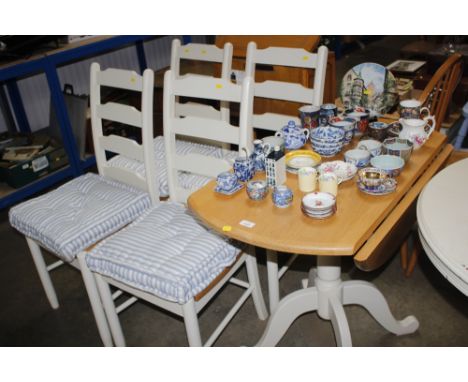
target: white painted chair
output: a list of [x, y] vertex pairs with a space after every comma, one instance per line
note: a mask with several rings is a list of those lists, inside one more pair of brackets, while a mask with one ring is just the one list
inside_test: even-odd
[[[283, 81], [266, 81], [254, 84], [254, 97], [294, 102], [316, 106], [320, 106], [323, 101], [328, 50], [325, 46], [320, 46], [317, 53], [312, 53], [300, 48], [274, 47], [258, 50], [255, 42], [250, 42], [247, 47], [246, 66], [246, 75], [255, 79], [256, 64], [315, 69], [313, 88], [307, 88], [300, 84]], [[286, 264], [278, 271], [277, 252], [267, 251], [267, 260], [270, 312], [274, 311], [279, 301], [279, 287], [278, 280], [283, 276], [298, 255], [291, 256]], [[291, 120], [298, 124], [302, 123], [297, 115], [293, 116], [268, 112], [263, 114], [254, 114], [252, 120], [253, 128], [277, 132]]]
[[[235, 247], [224, 238], [202, 227], [184, 206], [189, 193], [185, 188], [180, 186], [177, 172], [182, 171], [195, 173], [213, 178], [220, 172], [230, 169], [231, 165], [224, 160], [193, 153], [182, 155], [176, 152], [176, 135], [207, 138], [247, 147], [251, 146], [252, 134], [250, 120], [252, 104], [252, 80], [247, 77], [242, 87], [222, 79], [197, 76], [175, 77], [170, 70], [165, 74], [164, 91], [164, 130], [170, 194], [170, 201], [160, 203], [128, 227], [100, 243], [86, 255], [86, 262], [95, 276], [116, 346], [125, 346], [125, 341], [117, 314], [121, 309], [115, 306], [111, 297], [109, 285], [114, 286], [184, 318], [189, 346], [202, 346], [202, 341], [198, 323], [198, 314], [227, 281], [246, 289], [204, 345], [211, 346], [246, 300], [251, 295], [260, 320], [266, 319], [267, 313], [260, 286], [256, 261], [255, 257]], [[240, 127], [235, 127], [222, 120], [191, 116], [180, 118], [175, 114], [177, 96], [198, 97], [240, 103]], [[232, 277], [245, 262], [249, 282]]]
[[[91, 82], [90, 95], [93, 138], [99, 175], [93, 173], [89, 173], [76, 178], [55, 190], [11, 208], [9, 215], [11, 225], [25, 235], [29, 247], [47, 297], [54, 310], [59, 306], [57, 296], [49, 272], [63, 264], [68, 264], [81, 270], [102, 340], [105, 345], [112, 345], [111, 336], [93, 277], [86, 266], [78, 259], [78, 254], [87, 248], [129, 224], [148, 209], [159, 197], [154, 168], [152, 116], [154, 72], [147, 69], [142, 76], [132, 71], [114, 69], [100, 70], [99, 64], [93, 63], [91, 67]], [[142, 96], [141, 111], [129, 106], [111, 102], [102, 105], [100, 90], [101, 86], [117, 88], [140, 92]], [[141, 128], [145, 145], [140, 145], [133, 140], [114, 135], [104, 136], [102, 126], [102, 119], [123, 123]], [[125, 169], [109, 166], [106, 156], [106, 151], [125, 155], [140, 161], [148, 167], [146, 178]], [[46, 265], [42, 254], [41, 246], [61, 259], [50, 265]]]
[[[231, 43], [226, 43], [222, 50], [215, 45], [194, 43], [182, 45], [179, 39], [174, 39], [172, 42], [171, 59], [170, 70], [179, 78], [181, 73], [180, 67], [181, 65], [181, 60], [200, 61], [204, 62], [221, 63], [221, 79], [229, 80], [231, 72], [233, 51], [233, 47]], [[205, 104], [194, 102], [179, 103], [177, 98], [175, 107], [177, 116], [197, 116], [214, 119], [220, 119], [229, 123], [230, 112], [229, 114], [229, 103], [224, 101], [220, 102], [220, 110]]]
[[[315, 70], [314, 81], [313, 88], [307, 88], [300, 84], [281, 81], [273, 81], [255, 82], [254, 87], [254, 97], [295, 102], [303, 104], [319, 106], [322, 104], [324, 91], [327, 60], [328, 56], [328, 48], [324, 46], [320, 46], [317, 53], [312, 53], [300, 48], [275, 47], [271, 47], [264, 49], [257, 49], [256, 42], [250, 42], [247, 47], [246, 66], [246, 75], [255, 79], [255, 75], [256, 65], [270, 65], [310, 69]], [[272, 113], [268, 112], [260, 115], [253, 115], [253, 125], [254, 129], [262, 129], [276, 132], [282, 127], [286, 125], [288, 121], [293, 120], [300, 125], [300, 120], [297, 115], [293, 116]]]
[[[172, 43], [171, 60], [171, 70], [177, 78], [181, 77], [180, 72], [181, 60], [188, 60], [221, 63], [221, 78], [229, 80], [231, 69], [233, 50], [232, 44], [226, 43], [222, 49], [210, 44], [199, 44], [193, 43], [182, 45], [179, 39], [174, 39]], [[232, 162], [237, 155], [234, 151], [229, 150], [230, 145], [226, 143], [220, 143], [210, 138], [204, 139], [193, 137], [181, 136], [177, 143], [177, 150], [181, 153], [193, 152], [217, 158], [223, 158]], [[176, 116], [195, 116], [217, 120], [222, 120], [229, 123], [229, 102], [221, 101], [219, 110], [208, 104], [193, 101], [179, 104], [177, 96], [175, 110]], [[164, 141], [162, 135], [154, 138], [154, 147], [156, 162], [156, 169], [159, 180], [159, 192], [162, 198], [169, 196], [165, 156]], [[144, 176], [144, 167], [142, 163], [123, 156], [115, 156], [110, 163], [118, 167], [125, 167]], [[181, 186], [192, 191], [201, 187], [207, 182], [208, 178], [190, 174], [180, 174]]]

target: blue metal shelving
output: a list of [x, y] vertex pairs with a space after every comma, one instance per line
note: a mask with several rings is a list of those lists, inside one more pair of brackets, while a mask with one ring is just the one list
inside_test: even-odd
[[65, 103], [59, 78], [57, 72], [57, 67], [93, 56], [134, 44], [137, 51], [137, 55], [141, 72], [147, 67], [143, 43], [147, 40], [157, 38], [157, 36], [140, 36], [117, 36], [86, 44], [73, 48], [46, 54], [33, 59], [2, 68], [0, 68], [0, 83], [6, 83], [12, 106], [18, 125], [18, 130], [24, 132], [30, 131], [29, 124], [16, 82], [19, 79], [39, 73], [45, 73], [51, 96], [52, 103], [61, 129], [63, 144], [68, 156], [69, 165], [19, 189], [15, 190], [0, 198], [0, 209], [5, 208], [68, 178], [82, 174], [85, 169], [95, 164], [95, 158], [91, 157], [84, 160], [80, 159]]

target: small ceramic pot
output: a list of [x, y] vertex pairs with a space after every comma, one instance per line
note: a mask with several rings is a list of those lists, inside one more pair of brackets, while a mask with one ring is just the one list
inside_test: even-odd
[[266, 196], [268, 192], [268, 186], [266, 181], [264, 180], [252, 180], [247, 183], [246, 191], [250, 199], [258, 201], [259, 200], [263, 200]]
[[280, 208], [284, 208], [289, 207], [292, 203], [293, 197], [293, 193], [291, 189], [284, 185], [280, 185], [273, 188], [272, 198], [274, 205]]
[[218, 190], [228, 192], [234, 189], [238, 184], [238, 179], [236, 175], [234, 173], [226, 171], [221, 173], [217, 176], [217, 188]]
[[405, 163], [403, 159], [398, 156], [392, 155], [380, 155], [371, 159], [370, 164], [374, 167], [382, 170], [389, 176], [393, 178], [398, 176], [400, 174]]

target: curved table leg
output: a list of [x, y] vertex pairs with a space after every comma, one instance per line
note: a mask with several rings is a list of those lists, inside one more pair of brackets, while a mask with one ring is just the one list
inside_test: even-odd
[[334, 331], [337, 346], [349, 347], [352, 346], [351, 336], [349, 327], [342, 303], [336, 296], [329, 296], [329, 307], [330, 317]]
[[368, 282], [354, 280], [356, 281], [347, 281], [342, 283], [343, 291], [343, 305], [355, 304], [360, 305], [367, 309], [377, 322], [388, 331], [397, 335], [402, 335], [415, 332], [419, 326], [418, 320], [413, 316], [408, 316], [404, 319], [399, 321], [395, 319], [390, 310], [387, 301], [383, 295], [373, 284]]
[[281, 300], [275, 311], [271, 316], [265, 331], [262, 337], [257, 344], [257, 346], [275, 346], [279, 341], [296, 318], [305, 313], [316, 310], [318, 306], [318, 293], [316, 288], [309, 288], [294, 292]]

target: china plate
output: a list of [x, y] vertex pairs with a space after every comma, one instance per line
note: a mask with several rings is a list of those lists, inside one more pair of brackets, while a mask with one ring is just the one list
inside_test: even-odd
[[296, 150], [286, 154], [286, 166], [293, 170], [293, 169], [297, 170], [303, 167], [315, 167], [321, 163], [321, 156], [315, 152], [311, 150]]
[[391, 72], [383, 66], [376, 63], [362, 63], [349, 70], [343, 77], [340, 88], [340, 97], [345, 109], [352, 108], [356, 106], [362, 106], [378, 114], [385, 114], [394, 106], [397, 101], [398, 97], [396, 80]]
[[240, 182], [237, 186], [232, 189], [228, 191], [223, 190], [218, 187], [217, 185], [214, 190], [214, 191], [221, 194], [227, 195], [231, 195], [235, 193], [244, 187], [245, 186], [241, 183]]
[[332, 172], [336, 174], [338, 178], [340, 183], [352, 179], [355, 175], [357, 171], [357, 167], [353, 164], [339, 160], [333, 161], [322, 163], [318, 168], [319, 174], [330, 172]]
[[397, 184], [396, 180], [392, 179], [390, 179], [386, 180], [392, 183], [392, 185], [388, 187], [386, 186], [383, 187], [382, 190], [374, 191], [367, 190], [361, 182], [359, 180], [357, 183], [359, 190], [367, 194], [372, 195], [386, 195], [391, 193], [395, 191], [396, 189]]

